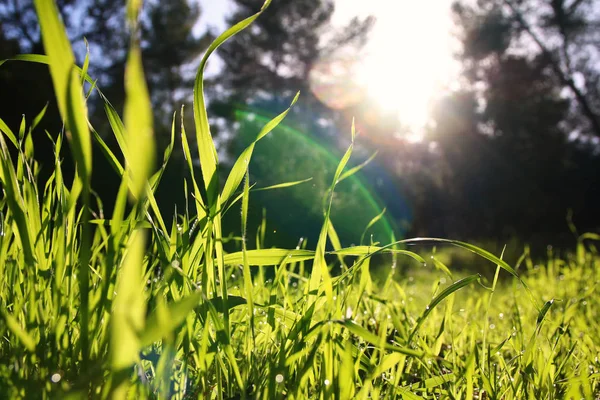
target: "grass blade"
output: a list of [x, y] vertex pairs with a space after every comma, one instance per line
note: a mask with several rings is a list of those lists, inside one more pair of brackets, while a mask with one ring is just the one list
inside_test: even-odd
[[217, 190], [218, 188], [216, 171], [218, 162], [217, 155], [210, 131], [204, 96], [204, 71], [208, 60], [211, 54], [228, 39], [246, 28], [259, 17], [269, 4], [271, 0], [266, 0], [263, 6], [259, 12], [234, 25], [223, 33], [210, 45], [202, 59], [199, 66], [195, 81], [194, 90], [194, 116], [198, 149], [203, 179], [207, 193], [209, 209], [214, 209], [217, 204]]
[[403, 354], [420, 358], [424, 355], [424, 352], [404, 347], [396, 346], [383, 342], [380, 337], [350, 320], [346, 319], [347, 320], [339, 320], [333, 321], [348, 329], [353, 334], [361, 338], [371, 344], [382, 348], [386, 350]]

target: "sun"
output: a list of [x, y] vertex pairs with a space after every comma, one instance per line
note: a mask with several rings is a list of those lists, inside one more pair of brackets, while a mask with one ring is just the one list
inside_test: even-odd
[[408, 127], [407, 141], [421, 141], [422, 133], [429, 120], [432, 101], [441, 94], [457, 74], [457, 67], [453, 57], [454, 38], [451, 34], [450, 0], [368, 0], [337, 0], [333, 23], [342, 26], [350, 17], [372, 15], [377, 19], [359, 62], [353, 69], [355, 83], [366, 90], [370, 96], [383, 111], [397, 113], [402, 125]]

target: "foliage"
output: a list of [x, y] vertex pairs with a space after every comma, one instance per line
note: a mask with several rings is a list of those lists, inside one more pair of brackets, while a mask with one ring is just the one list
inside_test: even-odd
[[565, 244], [571, 240], [570, 235], [564, 235], [567, 215], [585, 230], [596, 230], [599, 216], [595, 204], [598, 198], [597, 172], [599, 164], [596, 123], [599, 119], [597, 73], [598, 44], [596, 34], [597, 14], [590, 12], [591, 1], [483, 0], [475, 2], [455, 1], [453, 12], [462, 49], [457, 56], [462, 66], [461, 87], [438, 101], [432, 116], [433, 122], [426, 139], [432, 143], [436, 157], [426, 157], [415, 176], [407, 179], [415, 200], [417, 225], [425, 225], [420, 230], [454, 237], [496, 240], [501, 243], [515, 237], [531, 242], [542, 252], [548, 243]]
[[[140, 2], [129, 1], [127, 19], [133, 35], [128, 63], [124, 122], [98, 89], [120, 153], [114, 154], [86, 121], [82, 82], [91, 78], [77, 67], [54, 2], [35, 1], [48, 56], [32, 55], [26, 60], [49, 64], [66, 130], [54, 143], [54, 164], [51, 177], [43, 188], [36, 183], [40, 167], [33, 157], [32, 133], [43, 114], [16, 133], [0, 122], [0, 179], [3, 191], [0, 201], [0, 334], [0, 387], [7, 398], [109, 398], [358, 398], [379, 397], [518, 398], [593, 398], [600, 393], [597, 288], [600, 280], [597, 249], [584, 241], [600, 239], [594, 235], [581, 236], [576, 255], [563, 259], [551, 255], [547, 264], [539, 268], [526, 255], [512, 268], [506, 261], [480, 248], [461, 242], [438, 239], [415, 239], [384, 246], [372, 245], [341, 248], [329, 216], [337, 183], [350, 175], [344, 170], [351, 155], [356, 135], [335, 171], [323, 208], [324, 222], [315, 249], [268, 249], [259, 236], [256, 245], [246, 242], [248, 199], [254, 192], [247, 170], [254, 147], [286, 117], [287, 110], [265, 125], [232, 168], [221, 191], [217, 181], [218, 162], [204, 105], [203, 70], [209, 55], [228, 38], [249, 26], [267, 7], [226, 31], [210, 46], [200, 65], [194, 86], [194, 123], [202, 176], [195, 173], [184, 123], [180, 130], [183, 151], [190, 168], [188, 208], [168, 228], [156, 202], [155, 193], [173, 149], [175, 125], [160, 168], [156, 171], [139, 152], [138, 134], [152, 142], [151, 104], [145, 84], [136, 29]], [[457, 278], [434, 256], [429, 262], [444, 274], [429, 291], [421, 286], [432, 274], [398, 283], [395, 272], [416, 262], [422, 274], [424, 259], [400, 246], [432, 243], [452, 245], [474, 253], [498, 266], [490, 287], [480, 274]], [[91, 214], [90, 158], [86, 145], [93, 138], [122, 180], [112, 218]], [[241, 250], [225, 253], [221, 226], [223, 214], [241, 205]], [[72, 181], [64, 178], [61, 156], [66, 139], [73, 148], [79, 173]], [[371, 256], [388, 253], [395, 261], [379, 283], [370, 273]], [[326, 261], [331, 256], [341, 264], [337, 273]], [[506, 281], [497, 278], [501, 270], [511, 274]], [[18, 153], [14, 163], [9, 147]], [[272, 278], [263, 280], [267, 267]], [[454, 304], [464, 307], [457, 314]], [[303, 183], [293, 182], [274, 189]]]

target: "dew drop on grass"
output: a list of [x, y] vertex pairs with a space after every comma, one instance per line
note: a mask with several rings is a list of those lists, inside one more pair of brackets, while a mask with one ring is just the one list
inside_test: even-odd
[[345, 315], [346, 319], [351, 319], [352, 317], [352, 309], [349, 305], [349, 307], [347, 307]]
[[329, 386], [330, 385], [330, 381], [327, 379], [324, 380], [324, 385], [327, 386]]
[[60, 374], [58, 373], [54, 373], [51, 377], [51, 381], [54, 383], [58, 383], [61, 379], [62, 378]]
[[504, 318], [504, 314], [503, 313], [499, 313], [499, 318], [502, 319]]
[[491, 330], [495, 329], [496, 325], [495, 327], [495, 324], [490, 324], [489, 327]]
[[281, 384], [284, 380], [284, 378], [282, 374], [277, 374], [275, 378], [275, 381], [279, 384]]

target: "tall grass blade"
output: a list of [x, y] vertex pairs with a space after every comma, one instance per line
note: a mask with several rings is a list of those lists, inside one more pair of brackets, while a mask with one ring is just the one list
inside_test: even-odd
[[203, 178], [207, 194], [209, 209], [214, 209], [217, 204], [217, 192], [218, 188], [216, 171], [218, 162], [216, 149], [214, 145], [210, 131], [204, 96], [204, 72], [208, 59], [213, 52], [229, 38], [245, 29], [255, 20], [260, 16], [271, 0], [266, 0], [260, 11], [252, 16], [238, 23], [224, 32], [210, 45], [202, 59], [199, 66], [195, 81], [194, 90], [194, 116], [198, 149]]

